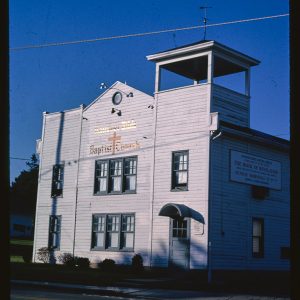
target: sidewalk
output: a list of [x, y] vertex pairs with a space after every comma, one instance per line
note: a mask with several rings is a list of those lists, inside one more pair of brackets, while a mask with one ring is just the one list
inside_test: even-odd
[[224, 300], [228, 299], [235, 300], [245, 300], [249, 299], [254, 300], [269, 300], [273, 299], [280, 300], [284, 300], [291, 299], [287, 296], [264, 296], [240, 293], [237, 294], [229, 292], [215, 291], [200, 291], [164, 289], [151, 288], [137, 287], [117, 287], [109, 286], [105, 287], [73, 284], [67, 284], [43, 282], [39, 281], [11, 280], [11, 287], [26, 287], [47, 289], [51, 289], [56, 291], [60, 291], [90, 294], [113, 296], [120, 297], [129, 298], [152, 299], [202, 299], [200, 300], [209, 299], [213, 299]]

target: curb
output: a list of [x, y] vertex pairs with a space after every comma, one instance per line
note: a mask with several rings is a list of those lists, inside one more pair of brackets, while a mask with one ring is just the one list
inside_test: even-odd
[[34, 287], [38, 287], [44, 289], [50, 289], [48, 290], [54, 289], [60, 291], [64, 291], [68, 290], [68, 292], [83, 293], [90, 293], [100, 295], [114, 296], [125, 297], [134, 297], [136, 298], [141, 297], [133, 294], [139, 292], [143, 291], [146, 289], [125, 288], [104, 286], [102, 287], [96, 286], [92, 286], [76, 284], [65, 284], [54, 282], [29, 281], [23, 280], [11, 280], [11, 286], [30, 287], [28, 286]]

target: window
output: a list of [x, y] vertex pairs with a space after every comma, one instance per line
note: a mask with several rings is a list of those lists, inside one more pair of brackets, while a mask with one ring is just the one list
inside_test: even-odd
[[264, 255], [264, 220], [262, 219], [257, 218], [253, 218], [252, 223], [252, 255], [253, 257], [262, 258]]
[[63, 190], [63, 185], [64, 169], [64, 165], [54, 165], [53, 168], [52, 181], [52, 185], [51, 196], [54, 197], [62, 196]]
[[112, 215], [108, 215], [107, 218], [107, 224], [106, 228], [107, 233], [106, 240], [106, 248], [118, 248], [119, 244], [119, 233], [120, 229], [119, 224], [120, 223], [119, 216]]
[[173, 152], [172, 159], [172, 190], [187, 190], [188, 182], [188, 151], [181, 151], [179, 152]]
[[95, 180], [95, 193], [98, 192], [102, 193], [107, 191], [107, 187], [108, 179], [107, 177], [108, 173], [108, 161], [96, 161]]
[[95, 172], [95, 177], [94, 194], [105, 194], [112, 193], [110, 194], [130, 193], [134, 193], [136, 190], [137, 163], [137, 157], [129, 157], [125, 158], [122, 158], [106, 160], [102, 160], [96, 161]]
[[49, 228], [49, 249], [54, 250], [59, 250], [60, 246], [60, 242], [61, 224], [61, 216], [56, 216], [52, 215], [51, 217], [50, 215]]
[[121, 249], [133, 249], [134, 239], [134, 225], [135, 227], [134, 220], [134, 216], [132, 215], [122, 215], [122, 220], [121, 239], [121, 243], [120, 245]]
[[188, 221], [183, 219], [184, 218], [177, 218], [172, 220], [172, 237], [175, 238], [187, 238], [188, 234]]
[[105, 232], [105, 216], [101, 215], [95, 215], [94, 214], [93, 219], [92, 240], [92, 248], [104, 248]]
[[125, 164], [124, 169], [124, 190], [128, 192], [131, 191], [135, 191], [136, 189], [136, 179], [137, 163], [136, 158], [125, 158], [124, 163]]
[[109, 163], [110, 166], [109, 183], [110, 188], [109, 189], [110, 192], [115, 192], [119, 193], [121, 192], [122, 184], [122, 160], [110, 160]]
[[92, 228], [92, 239], [91, 248], [95, 250], [115, 250], [132, 251], [134, 247], [135, 216], [132, 214], [102, 214], [100, 215], [93, 215]]

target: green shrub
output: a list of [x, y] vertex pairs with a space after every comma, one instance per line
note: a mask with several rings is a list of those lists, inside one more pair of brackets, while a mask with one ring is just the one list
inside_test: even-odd
[[101, 269], [105, 271], [110, 271], [114, 270], [115, 266], [115, 261], [111, 259], [106, 259], [102, 261], [100, 265]]
[[75, 266], [77, 266], [81, 268], [89, 268], [90, 264], [90, 262], [89, 258], [83, 257], [76, 257], [75, 255], [74, 259], [75, 261]]
[[60, 255], [59, 254], [58, 261], [67, 266], [84, 268], [88, 268], [90, 264], [90, 260], [88, 258], [84, 257], [80, 257], [74, 256], [70, 253], [64, 253]]
[[64, 265], [69, 266], [75, 266], [75, 261], [73, 255], [70, 253], [63, 253], [58, 256], [58, 261]]
[[43, 247], [39, 249], [38, 248], [37, 256], [38, 260], [42, 261], [44, 263], [49, 263], [50, 256], [50, 252], [48, 248], [49, 247]]
[[143, 264], [143, 259], [141, 255], [139, 254], [135, 254], [132, 258], [132, 263], [131, 265], [133, 270], [137, 272], [142, 271], [144, 267]]

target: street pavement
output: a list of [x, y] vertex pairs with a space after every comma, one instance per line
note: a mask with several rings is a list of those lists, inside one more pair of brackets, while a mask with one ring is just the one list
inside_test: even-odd
[[280, 300], [286, 300], [291, 298], [287, 296], [265, 296], [246, 294], [237, 294], [224, 292], [202, 291], [172, 290], [160, 289], [117, 287], [102, 287], [81, 285], [54, 283], [32, 281], [12, 280], [11, 283], [11, 299], [15, 300], [56, 299], [80, 300], [83, 299], [144, 299], [190, 299], [195, 300], [199, 299], [204, 300], [211, 300], [215, 299], [220, 300], [269, 300], [273, 299]]

